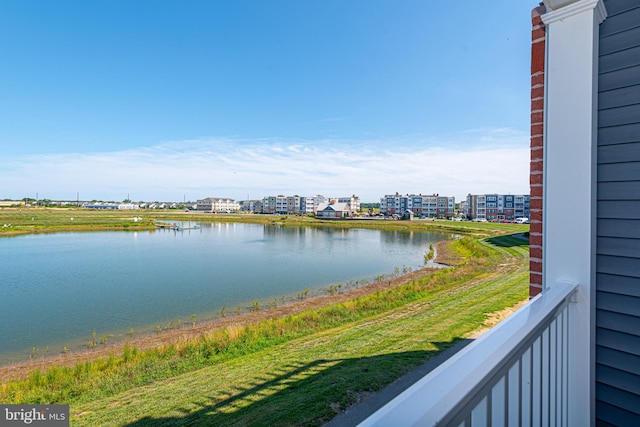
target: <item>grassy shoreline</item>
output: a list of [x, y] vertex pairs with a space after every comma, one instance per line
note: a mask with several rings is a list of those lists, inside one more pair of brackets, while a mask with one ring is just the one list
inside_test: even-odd
[[[167, 422], [174, 424], [244, 425], [249, 424], [318, 425], [447, 348], [484, 326], [492, 313], [514, 305], [526, 298], [528, 287], [528, 247], [525, 241], [513, 235], [524, 230], [521, 226], [492, 228], [462, 223], [468, 237], [437, 248], [439, 258], [448, 255], [454, 268], [431, 272], [423, 271], [355, 293], [343, 293], [340, 300], [308, 301], [289, 313], [261, 313], [253, 318], [237, 319], [191, 336], [181, 336], [146, 347], [133, 344], [65, 365], [53, 363], [25, 375], [22, 380], [1, 380], [0, 401], [22, 403], [71, 403], [73, 425], [121, 425], [134, 422], [144, 426]], [[433, 227], [428, 224], [395, 222], [395, 227], [419, 230]], [[452, 222], [432, 221], [440, 227], [447, 227]], [[461, 228], [460, 223], [453, 223], [448, 230]], [[288, 219], [280, 221], [293, 225]]]
[[[24, 234], [72, 231], [141, 230], [155, 230], [154, 220], [205, 222], [235, 222], [287, 226], [300, 226], [342, 228], [364, 228], [424, 231], [437, 231], [488, 236], [503, 233], [524, 232], [529, 230], [528, 225], [467, 222], [428, 219], [408, 221], [382, 219], [360, 220], [330, 220], [299, 216], [236, 214], [212, 214], [190, 211], [144, 210], [122, 211], [101, 211], [73, 208], [1, 208], [0, 213], [0, 237]], [[141, 220], [135, 221], [136, 216]]]
[[[380, 290], [386, 289], [437, 272], [440, 267], [424, 267], [399, 275], [390, 275], [384, 279], [371, 282], [363, 282], [357, 287], [336, 289], [334, 293], [330, 293], [306, 296], [301, 292], [295, 299], [292, 295], [286, 302], [275, 307], [264, 304], [258, 311], [244, 311], [237, 313], [231, 310], [223, 317], [219, 315], [215, 318], [204, 320], [185, 321], [183, 327], [163, 330], [159, 333], [155, 330], [150, 330], [145, 333], [135, 332], [135, 337], [114, 341], [112, 334], [107, 346], [97, 343], [95, 347], [85, 350], [68, 350], [66, 354], [61, 353], [45, 356], [39, 355], [32, 360], [18, 361], [0, 365], [0, 382], [24, 379], [34, 370], [46, 371], [49, 366], [73, 366], [83, 361], [107, 357], [113, 354], [121, 354], [126, 346], [143, 350], [195, 337], [233, 325], [242, 324], [249, 324], [293, 314], [298, 314], [306, 310], [324, 307], [328, 305], [346, 301]], [[449, 243], [443, 240], [439, 245]], [[442, 263], [448, 262], [445, 258]]]

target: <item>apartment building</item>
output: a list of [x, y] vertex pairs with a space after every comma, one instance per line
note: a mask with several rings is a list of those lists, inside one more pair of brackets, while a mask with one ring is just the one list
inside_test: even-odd
[[321, 195], [317, 195], [312, 197], [303, 197], [302, 204], [302, 209], [305, 214], [312, 214], [316, 213], [319, 206], [325, 203], [328, 203], [329, 199], [326, 197]]
[[358, 196], [354, 195], [353, 195], [349, 197], [340, 197], [336, 199], [336, 203], [344, 203], [348, 205], [351, 213], [356, 213], [360, 211], [360, 200]]
[[282, 195], [276, 196], [270, 196], [263, 198], [262, 213], [269, 214], [286, 214], [286, 197]]
[[263, 202], [262, 200], [245, 200], [241, 202], [241, 211], [246, 212], [260, 213], [262, 212], [262, 208]]
[[262, 207], [261, 213], [270, 214], [280, 214], [284, 215], [289, 214], [299, 214], [304, 212], [302, 208], [302, 197], [298, 196], [289, 196], [280, 195], [276, 196], [268, 196], [262, 199], [261, 207]]
[[231, 213], [240, 210], [240, 204], [236, 200], [228, 198], [218, 198], [210, 197], [196, 201], [196, 210], [209, 212], [216, 213]]
[[530, 210], [530, 195], [517, 195], [483, 194], [473, 195], [469, 194], [466, 199], [465, 203], [463, 204], [464, 210], [460, 209], [468, 218], [472, 219], [479, 218], [489, 220], [514, 220], [515, 218], [524, 217], [529, 218]]
[[262, 213], [269, 214], [297, 215], [298, 214], [315, 214], [320, 206], [326, 205], [332, 203], [343, 203], [349, 205], [349, 211], [353, 213], [358, 212], [360, 208], [360, 200], [357, 196], [353, 195], [349, 197], [330, 198], [320, 195], [309, 197], [300, 196], [296, 195], [292, 196], [287, 196], [279, 195], [265, 197], [262, 201]]
[[397, 193], [394, 195], [386, 195], [380, 199], [380, 205], [381, 213], [388, 216], [395, 215], [402, 215], [408, 210], [412, 211], [414, 215], [438, 218], [449, 218], [455, 216], [455, 197], [451, 196], [440, 196], [439, 194], [427, 195], [417, 194], [419, 195], [412, 194], [402, 195]]

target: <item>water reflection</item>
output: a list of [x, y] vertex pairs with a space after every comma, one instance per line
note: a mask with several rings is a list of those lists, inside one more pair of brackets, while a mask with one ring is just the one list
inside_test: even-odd
[[430, 245], [451, 236], [435, 233], [304, 227], [232, 223], [203, 223], [193, 230], [183, 223], [184, 231], [168, 230], [123, 232], [63, 233], [0, 238], [0, 254], [3, 260], [3, 279], [0, 283], [0, 322], [0, 363], [28, 357], [32, 347], [43, 348], [81, 347], [94, 329], [100, 335], [127, 336], [131, 327], [137, 331], [150, 330], [170, 322], [185, 321], [195, 314], [198, 319], [213, 318], [224, 308], [246, 307], [254, 301], [269, 301], [283, 296], [290, 297], [308, 288], [312, 291], [334, 284], [367, 280], [405, 266], [415, 268], [422, 266]]

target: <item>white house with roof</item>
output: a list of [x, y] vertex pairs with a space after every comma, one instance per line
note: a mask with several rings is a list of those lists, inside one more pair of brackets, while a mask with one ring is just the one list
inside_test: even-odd
[[343, 218], [352, 216], [351, 206], [347, 203], [336, 202], [334, 203], [325, 203], [318, 206], [316, 213], [316, 218], [326, 218], [330, 219]]

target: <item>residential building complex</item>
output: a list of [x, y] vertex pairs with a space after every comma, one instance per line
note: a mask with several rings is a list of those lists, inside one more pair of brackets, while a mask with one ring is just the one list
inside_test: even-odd
[[353, 195], [349, 197], [340, 197], [336, 199], [335, 203], [343, 203], [347, 205], [350, 211], [350, 212], [355, 213], [360, 211], [360, 198], [355, 195]]
[[473, 195], [469, 194], [466, 199], [465, 203], [460, 207], [462, 213], [470, 219], [479, 218], [489, 220], [513, 220], [517, 218], [524, 217], [529, 218], [530, 208], [530, 195], [513, 195], [487, 194]]
[[215, 213], [231, 213], [240, 210], [240, 204], [236, 200], [227, 198], [216, 198], [210, 197], [196, 201], [196, 209], [200, 211], [205, 211]]
[[244, 212], [262, 212], [263, 201], [261, 200], [245, 200], [241, 202], [241, 208], [240, 210]]
[[297, 214], [301, 213], [301, 198], [298, 196], [291, 196], [289, 197], [281, 195], [276, 196], [269, 196], [262, 199], [262, 211], [258, 213], [273, 214]]
[[142, 207], [138, 204], [130, 203], [114, 203], [92, 202], [82, 203], [82, 207], [86, 209], [109, 210], [130, 210], [139, 209]]
[[305, 197], [302, 202], [303, 208], [303, 212], [306, 214], [314, 214], [317, 210], [318, 206], [322, 204], [327, 202], [329, 200], [325, 196], [319, 195], [311, 197]]
[[327, 205], [335, 203], [341, 203], [346, 204], [351, 215], [359, 211], [360, 205], [360, 199], [356, 196], [336, 198], [330, 198], [320, 195], [309, 197], [295, 195], [291, 196], [277, 195], [279, 196], [268, 196], [262, 199], [261, 203], [257, 202], [253, 204], [254, 209], [248, 209], [255, 213], [293, 215], [314, 214], [320, 209], [324, 209]]
[[381, 213], [387, 216], [398, 215], [402, 215], [409, 209], [414, 215], [437, 218], [452, 218], [455, 214], [455, 197], [449, 196], [441, 196], [438, 194], [431, 195], [413, 194], [401, 195], [397, 193], [394, 195], [386, 195], [380, 199], [380, 209]]

